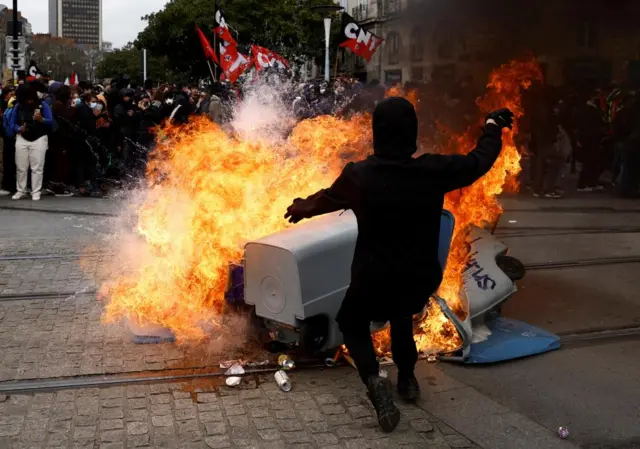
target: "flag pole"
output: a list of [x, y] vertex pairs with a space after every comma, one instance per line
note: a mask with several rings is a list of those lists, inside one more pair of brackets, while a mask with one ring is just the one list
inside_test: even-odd
[[213, 82], [217, 81], [216, 80], [211, 64], [211, 63], [208, 59], [207, 62], [211, 75], [213, 79]]
[[[214, 53], [218, 58], [219, 61], [219, 53], [217, 41], [217, 34], [218, 33], [214, 32]], [[217, 65], [214, 64], [212, 75], [213, 77], [213, 81], [216, 82], [217, 80]], [[210, 69], [211, 69], [211, 65], [209, 64]]]

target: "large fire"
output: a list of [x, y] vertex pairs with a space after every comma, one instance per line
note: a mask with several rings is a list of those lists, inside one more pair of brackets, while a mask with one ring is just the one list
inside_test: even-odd
[[[362, 159], [371, 149], [370, 117], [358, 116], [348, 119], [326, 116], [300, 122], [286, 140], [278, 143], [234, 137], [207, 121], [196, 120], [185, 128], [169, 128], [155, 151], [147, 172], [148, 187], [137, 213], [136, 230], [141, 251], [136, 252], [135, 269], [105, 284], [102, 292], [108, 299], [104, 319], [108, 321], [126, 318], [143, 323], [159, 324], [171, 328], [180, 343], [202, 339], [220, 323], [224, 308], [224, 299], [229, 263], [241, 261], [244, 243], [281, 230], [289, 225], [282, 216], [293, 198], [306, 196], [331, 184], [347, 161]], [[446, 196], [446, 208], [456, 216], [456, 232], [440, 294], [458, 314], [464, 315], [465, 309], [459, 295], [463, 270], [468, 251], [463, 236], [470, 225], [495, 221], [501, 212], [497, 197], [520, 170], [518, 151], [513, 142], [517, 127], [504, 134], [504, 150], [491, 172], [470, 188]], [[477, 101], [482, 114], [492, 109], [508, 106], [518, 118], [522, 117], [521, 92], [532, 80], [540, 77], [539, 69], [533, 61], [513, 62], [498, 69], [491, 75], [486, 95]], [[416, 338], [420, 348], [454, 349], [458, 344], [456, 332], [436, 307], [432, 306], [429, 317], [421, 323]], [[462, 153], [469, 151], [475, 144], [476, 132], [470, 132], [464, 135], [451, 137], [446, 148], [440, 148], [439, 152]], [[388, 335], [378, 335], [379, 351], [385, 352], [388, 342]]]

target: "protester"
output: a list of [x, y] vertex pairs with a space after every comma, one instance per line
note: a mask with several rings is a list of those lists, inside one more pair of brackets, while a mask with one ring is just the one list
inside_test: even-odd
[[53, 118], [49, 106], [43, 101], [39, 100], [38, 92], [34, 86], [29, 84], [24, 84], [17, 89], [17, 103], [11, 114], [9, 122], [9, 128], [16, 136], [16, 163], [17, 193], [13, 196], [14, 200], [23, 199], [27, 194], [27, 179], [29, 167], [31, 169], [31, 194], [34, 201], [40, 201], [46, 152], [48, 148], [48, 134], [52, 129]]
[[419, 313], [442, 280], [442, 271], [437, 258], [440, 221], [445, 193], [470, 185], [490, 169], [500, 153], [502, 128], [511, 127], [513, 114], [505, 109], [489, 114], [484, 131], [475, 150], [465, 156], [445, 156], [430, 154], [412, 158], [417, 149], [418, 122], [414, 107], [405, 99], [394, 97], [378, 103], [372, 117], [374, 155], [361, 162], [347, 164], [342, 173], [330, 188], [322, 190], [306, 199], [295, 199], [284, 217], [294, 222], [343, 209], [352, 209], [357, 218], [359, 232], [352, 266], [351, 282], [337, 317], [348, 350], [368, 391], [383, 431], [393, 431], [401, 415], [393, 401], [390, 382], [379, 376], [379, 366], [370, 333], [371, 321], [390, 321], [393, 360], [398, 368], [398, 392], [406, 401], [419, 398], [419, 386], [414, 374], [417, 352], [413, 334], [412, 315]]
[[50, 165], [52, 173], [50, 178], [51, 184], [51, 189], [56, 195], [63, 196], [71, 196], [70, 190], [67, 187], [69, 179], [69, 172], [71, 145], [75, 132], [71, 125], [75, 122], [75, 115], [76, 109], [71, 107], [71, 91], [69, 86], [59, 85], [52, 95], [54, 99], [52, 107], [53, 116], [58, 128], [51, 136], [49, 152], [53, 155], [51, 159], [53, 165]]
[[15, 103], [15, 92], [12, 87], [8, 86], [2, 90], [2, 96], [0, 106], [3, 118], [2, 135], [3, 171], [2, 186], [0, 190], [0, 196], [7, 196], [16, 191], [16, 177], [15, 154], [15, 136], [6, 131], [9, 125], [8, 121]]
[[224, 114], [222, 102], [221, 97], [221, 87], [220, 83], [215, 83], [211, 88], [211, 94], [209, 100], [209, 105], [208, 114], [211, 120], [218, 125], [222, 125], [224, 121]]

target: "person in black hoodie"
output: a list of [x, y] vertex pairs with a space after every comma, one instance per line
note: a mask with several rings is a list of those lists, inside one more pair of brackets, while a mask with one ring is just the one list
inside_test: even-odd
[[343, 209], [352, 209], [357, 219], [359, 231], [351, 271], [351, 281], [337, 318], [346, 345], [368, 390], [382, 429], [388, 432], [395, 429], [401, 414], [393, 402], [390, 381], [379, 376], [379, 368], [370, 333], [370, 323], [390, 321], [393, 359], [398, 369], [398, 392], [406, 401], [419, 398], [418, 382], [413, 374], [418, 352], [413, 338], [412, 316], [422, 310], [441, 282], [443, 273], [438, 261], [439, 228], [445, 193], [468, 186], [488, 172], [499, 155], [502, 146], [501, 129], [512, 125], [513, 115], [507, 108], [490, 114], [476, 148], [470, 154], [449, 156], [428, 154], [412, 158], [417, 149], [418, 120], [412, 104], [403, 98], [391, 97], [377, 104], [373, 116], [374, 154], [362, 161], [347, 164], [333, 185], [305, 199], [296, 198], [284, 217], [294, 222]]
[[135, 95], [135, 91], [129, 88], [125, 88], [120, 91], [121, 102], [115, 107], [113, 118], [116, 132], [119, 139], [119, 145], [122, 149], [122, 157], [125, 167], [129, 168], [133, 162], [133, 149], [131, 148], [130, 141], [135, 141], [138, 134], [142, 116], [137, 105], [134, 101]]
[[54, 119], [58, 126], [56, 131], [52, 133], [50, 143], [50, 151], [55, 154], [51, 180], [52, 180], [54, 193], [57, 195], [66, 196], [71, 195], [65, 186], [69, 180], [69, 168], [70, 164], [69, 155], [72, 150], [74, 131], [71, 126], [75, 121], [75, 116], [76, 108], [70, 106], [71, 94], [69, 86], [60, 85], [55, 92], [52, 108]]

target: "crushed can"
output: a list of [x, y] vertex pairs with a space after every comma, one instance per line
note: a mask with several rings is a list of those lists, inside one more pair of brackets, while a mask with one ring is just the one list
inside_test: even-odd
[[292, 369], [295, 367], [295, 363], [288, 355], [284, 354], [283, 354], [279, 356], [278, 361], [278, 365], [282, 367], [283, 369], [287, 370]]
[[562, 426], [558, 428], [558, 436], [562, 439], [567, 439], [569, 436], [569, 431], [567, 427], [562, 427]]
[[284, 370], [278, 370], [274, 375], [275, 380], [280, 389], [285, 392], [289, 392], [292, 388], [292, 385], [290, 379]]

